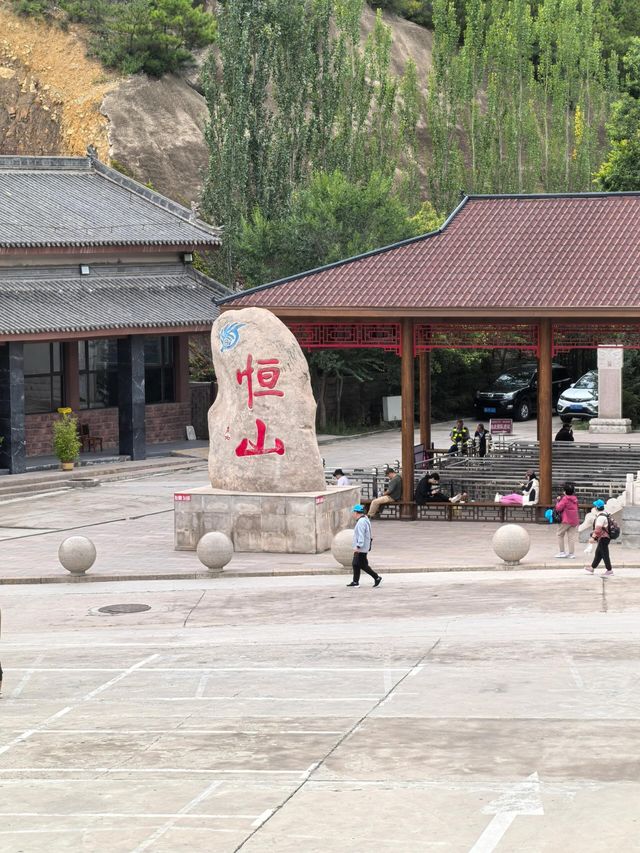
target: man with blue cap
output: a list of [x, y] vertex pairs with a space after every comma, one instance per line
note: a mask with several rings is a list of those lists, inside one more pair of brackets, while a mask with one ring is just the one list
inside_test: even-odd
[[599, 499], [592, 503], [597, 513], [593, 527], [593, 531], [590, 537], [588, 549], [596, 542], [596, 549], [591, 566], [585, 566], [585, 570], [592, 575], [602, 560], [606, 570], [603, 574], [603, 578], [613, 576], [613, 572], [610, 559], [609, 552], [610, 535], [609, 530], [609, 517], [605, 511], [605, 504], [603, 500]]
[[355, 587], [359, 586], [360, 573], [364, 571], [374, 579], [374, 588], [379, 586], [383, 578], [370, 568], [368, 561], [368, 554], [372, 547], [371, 523], [365, 514], [365, 510], [362, 504], [355, 504], [352, 511], [356, 518], [356, 523], [353, 532], [352, 542], [353, 548], [353, 558], [352, 562], [353, 574], [353, 581], [346, 586]]

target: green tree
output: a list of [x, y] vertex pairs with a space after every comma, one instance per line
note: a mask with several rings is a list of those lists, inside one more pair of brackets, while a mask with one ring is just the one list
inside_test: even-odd
[[640, 190], [640, 38], [633, 38], [630, 47], [623, 60], [625, 90], [620, 98], [613, 105], [610, 120], [607, 124], [607, 130], [610, 146], [608, 154], [595, 176], [595, 183], [598, 189], [605, 191], [625, 191]]
[[359, 254], [437, 228], [442, 221], [427, 202], [412, 217], [407, 207], [394, 193], [391, 178], [375, 172], [366, 182], [353, 183], [341, 171], [314, 174], [308, 185], [294, 192], [288, 212], [280, 218], [268, 219], [258, 208], [242, 225], [236, 248], [241, 276], [248, 287]]
[[400, 184], [408, 194], [415, 186], [415, 132], [419, 99], [415, 69], [410, 63], [402, 80], [390, 72], [391, 33], [378, 16], [374, 30], [362, 47], [360, 40], [361, 0], [290, 0], [285, 4], [272, 0], [236, 0], [219, 9], [219, 50], [210, 56], [202, 75], [210, 116], [206, 132], [210, 153], [210, 163], [203, 196], [203, 207], [211, 219], [225, 226], [225, 270], [222, 277], [233, 280], [235, 242], [242, 222], [257, 207], [267, 220], [280, 216], [287, 208], [294, 190], [305, 183], [313, 172], [339, 169], [353, 182], [366, 181], [371, 174], [395, 175], [398, 165], [407, 166], [407, 179]]
[[382, 373], [384, 368], [380, 357], [381, 353], [376, 350], [328, 350], [315, 350], [308, 353], [308, 362], [315, 381], [315, 389], [318, 407], [317, 415], [319, 429], [326, 429], [328, 424], [326, 399], [329, 379], [334, 378], [336, 382], [336, 425], [342, 425], [342, 405], [345, 379], [351, 378], [360, 383], [373, 380], [378, 375]]
[[175, 71], [182, 65], [192, 59], [191, 51], [212, 43], [216, 35], [216, 22], [211, 14], [195, 5], [191, 0], [133, 0], [125, 3], [115, 3], [100, 7], [93, 3], [75, 3], [76, 14], [80, 14], [83, 4], [87, 14], [93, 14], [97, 35], [93, 43], [95, 52], [105, 64], [130, 74], [142, 71], [152, 76], [160, 76], [165, 73]]
[[640, 4], [635, 0], [595, 0], [595, 27], [602, 42], [606, 57], [614, 54], [622, 57], [627, 53], [631, 46], [632, 39], [640, 33]]
[[615, 83], [615, 55], [607, 67], [598, 35], [592, 0], [465, 0], [461, 16], [452, 0], [434, 0], [434, 48], [426, 111], [429, 142], [427, 165], [431, 198], [437, 210], [448, 211], [456, 204], [460, 188], [476, 193], [589, 190], [593, 165], [601, 157], [603, 128]]
[[464, 185], [464, 162], [460, 142], [459, 125], [464, 82], [459, 59], [459, 47], [460, 33], [454, 0], [433, 0], [434, 37], [432, 58], [433, 66], [429, 81], [427, 97], [426, 114], [431, 141], [431, 155], [429, 165], [429, 181], [431, 200], [438, 211], [452, 210]]

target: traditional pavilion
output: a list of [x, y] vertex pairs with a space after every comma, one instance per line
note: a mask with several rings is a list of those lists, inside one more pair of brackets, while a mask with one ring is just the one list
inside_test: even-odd
[[135, 459], [144, 458], [146, 445], [185, 438], [185, 425], [192, 423], [189, 381], [189, 334], [209, 331], [218, 312], [211, 299], [229, 292], [193, 268], [193, 251], [216, 250], [221, 241], [219, 230], [199, 220], [193, 212], [99, 162], [91, 151], [87, 157], [38, 157], [0, 156], [0, 439], [0, 467], [16, 474], [26, 469], [27, 457], [52, 453], [52, 423], [58, 407], [69, 406], [79, 415], [81, 426], [104, 446]]
[[541, 504], [552, 503], [552, 359], [559, 352], [608, 344], [640, 349], [640, 193], [588, 193], [584, 194], [466, 196], [439, 230], [217, 300], [221, 310], [254, 306], [270, 309], [291, 328], [303, 348], [380, 348], [396, 352], [401, 359], [403, 503], [407, 504], [405, 517], [412, 517], [414, 459], [415, 359], [419, 364], [419, 415], [421, 443], [430, 448], [430, 352], [442, 348], [512, 348], [531, 353], [538, 361], [538, 425]]

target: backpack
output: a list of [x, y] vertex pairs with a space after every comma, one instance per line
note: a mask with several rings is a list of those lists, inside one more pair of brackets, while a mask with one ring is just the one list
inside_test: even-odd
[[[618, 524], [613, 519], [609, 514], [603, 511], [600, 514], [605, 516], [607, 520], [607, 527], [609, 535], [609, 540], [615, 540], [619, 538], [620, 534], [620, 528]], [[594, 522], [594, 530], [595, 528], [595, 520]]]
[[621, 531], [619, 525], [615, 522], [611, 516], [607, 515], [609, 536], [610, 540], [614, 540], [619, 538]]

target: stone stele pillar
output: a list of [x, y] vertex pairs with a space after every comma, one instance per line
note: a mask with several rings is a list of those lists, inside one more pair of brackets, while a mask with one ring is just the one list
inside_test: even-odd
[[590, 421], [589, 429], [590, 433], [626, 433], [631, 432], [631, 420], [622, 418], [622, 372], [624, 351], [622, 347], [610, 346], [599, 346], [598, 351], [598, 364], [599, 406], [598, 417]]

